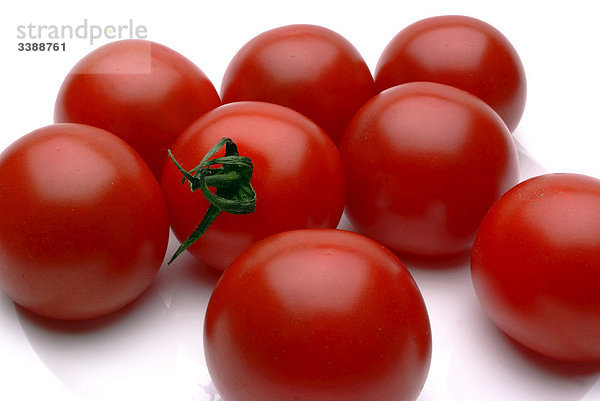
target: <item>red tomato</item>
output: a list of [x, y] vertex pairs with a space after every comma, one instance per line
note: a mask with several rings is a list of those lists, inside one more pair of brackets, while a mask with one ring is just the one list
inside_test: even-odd
[[376, 93], [371, 72], [360, 54], [350, 42], [337, 33], [323, 27], [312, 25], [291, 25], [270, 30], [255, 37], [239, 50], [230, 63], [224, 75], [221, 88], [221, 95], [225, 103], [243, 100], [253, 100], [271, 102], [289, 107], [311, 118], [336, 142], [342, 134], [346, 126], [358, 108]]
[[[335, 228], [339, 221], [345, 204], [345, 186], [343, 169], [339, 152], [328, 136], [316, 125], [303, 115], [283, 106], [260, 102], [239, 102], [222, 106], [206, 114], [189, 127], [178, 139], [172, 150], [173, 155], [186, 170], [196, 167], [205, 154], [224, 136], [231, 138], [237, 145], [240, 155], [250, 157], [254, 166], [251, 183], [257, 195], [256, 210], [252, 214], [240, 215], [221, 213], [205, 234], [188, 249], [197, 258], [213, 268], [224, 270], [237, 255], [254, 242], [271, 234], [297, 228]], [[181, 183], [182, 175], [170, 159], [165, 166], [161, 182], [170, 213], [172, 229], [180, 240], [187, 238], [199, 224], [209, 205], [200, 192], [191, 192], [189, 186]]]
[[368, 400], [373, 401], [407, 401], [416, 399], [427, 377], [431, 355], [431, 334], [427, 311], [419, 290], [408, 271], [396, 256], [378, 243], [359, 234], [347, 231], [329, 229], [325, 230], [298, 230], [281, 233], [262, 240], [240, 255], [222, 275], [209, 301], [204, 324], [204, 346], [207, 364], [212, 379], [221, 396], [228, 401], [279, 401], [283, 400], [330, 401]]
[[482, 306], [494, 323], [507, 334], [524, 345], [544, 355], [566, 361], [600, 361], [600, 180], [577, 174], [550, 174], [532, 178], [520, 184], [508, 192], [490, 209], [477, 233], [472, 253], [471, 263], [473, 284]]
[[394, 251], [422, 256], [446, 256], [467, 251], [482, 218], [496, 199], [518, 181], [519, 174], [516, 148], [509, 131], [495, 112], [481, 100], [470, 94], [456, 88], [436, 83], [421, 82], [401, 85], [383, 92], [371, 99], [357, 114], [348, 127], [340, 146], [347, 177], [347, 215], [357, 230], [377, 240]]
[[171, 49], [157, 43], [141, 40], [121, 40], [104, 45], [87, 55], [74, 66], [62, 84], [55, 105], [55, 122], [70, 122], [88, 124], [105, 129], [122, 138], [137, 150], [154, 172], [155, 176], [159, 177], [169, 148], [181, 132], [201, 115], [220, 105], [220, 99], [213, 85], [202, 71], [185, 57]]
[[375, 72], [375, 82], [379, 91], [403, 83], [415, 81], [432, 81], [457, 87], [475, 94], [489, 104], [502, 118], [511, 132], [515, 130], [522, 116], [526, 101], [526, 78], [522, 63], [515, 49], [505, 36], [491, 25], [472, 17], [447, 15], [429, 18], [413, 23], [398, 33], [385, 48], [378, 62]]
[[93, 318], [119, 309], [140, 295], [151, 283], [161, 264], [166, 252], [169, 230], [166, 206], [157, 182], [145, 163], [135, 151], [118, 137], [98, 128], [76, 124], [56, 124], [39, 129], [19, 139], [0, 155], [0, 276], [0, 287], [14, 302], [36, 313], [50, 318], [70, 320]]

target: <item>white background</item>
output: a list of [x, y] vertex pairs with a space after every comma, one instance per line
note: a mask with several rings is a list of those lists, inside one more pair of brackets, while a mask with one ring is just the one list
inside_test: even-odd
[[[543, 172], [575, 172], [600, 177], [600, 164], [597, 159], [600, 130], [600, 27], [593, 1], [545, 2], [509, 1], [312, 1], [177, 1], [144, 2], [107, 0], [96, 2], [71, 1], [20, 2], [1, 12], [0, 19], [0, 117], [0, 150], [25, 133], [52, 123], [54, 100], [63, 78], [76, 61], [107, 40], [99, 40], [92, 46], [87, 39], [67, 40], [65, 53], [18, 53], [17, 25], [81, 25], [86, 18], [89, 24], [104, 25], [128, 24], [130, 20], [147, 28], [148, 38], [171, 47], [197, 63], [219, 90], [221, 77], [230, 59], [245, 42], [264, 30], [292, 23], [311, 23], [326, 26], [345, 36], [357, 47], [373, 71], [383, 47], [399, 30], [418, 19], [441, 14], [465, 14], [492, 23], [508, 37], [521, 56], [528, 77], [528, 98], [524, 117], [514, 135], [521, 154], [522, 179]], [[162, 269], [152, 287], [129, 308], [92, 324], [51, 325], [36, 320], [0, 294], [0, 399], [23, 400], [180, 400], [219, 401], [204, 365], [202, 339], [204, 309], [218, 275], [203, 268], [187, 254], [170, 267]], [[491, 325], [477, 304], [471, 286], [467, 263], [458, 261], [448, 266], [425, 266], [407, 262], [425, 297], [433, 326], [434, 352], [430, 376], [418, 401], [473, 400], [502, 401], [545, 401], [600, 400], [600, 366], [569, 365], [543, 359], [512, 343]], [[172, 237], [169, 255], [177, 245]]]

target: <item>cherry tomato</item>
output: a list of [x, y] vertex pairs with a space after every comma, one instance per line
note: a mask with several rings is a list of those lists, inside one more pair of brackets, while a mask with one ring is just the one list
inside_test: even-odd
[[[339, 222], [345, 204], [345, 182], [340, 154], [333, 142], [320, 128], [303, 115], [286, 107], [262, 102], [238, 102], [222, 106], [206, 114], [190, 126], [178, 139], [172, 149], [173, 156], [188, 171], [197, 166], [202, 158], [222, 137], [227, 136], [237, 144], [239, 155], [251, 158], [254, 167], [251, 184], [257, 194], [256, 208], [253, 213], [244, 215], [221, 213], [205, 234], [188, 249], [197, 259], [214, 268], [224, 270], [237, 255], [255, 241], [278, 232], [300, 228], [335, 228]], [[191, 192], [189, 186], [181, 183], [182, 175], [170, 159], [165, 166], [161, 182], [170, 214], [172, 230], [182, 242], [196, 229], [210, 205], [200, 192]]]
[[204, 347], [209, 373], [220, 394], [226, 401], [278, 401], [282, 400], [331, 401], [365, 400], [376, 401], [407, 401], [417, 399], [428, 373], [431, 355], [431, 332], [427, 311], [419, 290], [408, 271], [396, 256], [375, 241], [354, 232], [330, 229], [320, 230], [295, 230], [274, 235], [255, 244], [240, 255], [222, 275], [209, 301], [204, 324]]
[[510, 133], [498, 115], [485, 103], [471, 94], [450, 86], [427, 82], [403, 84], [380, 93], [363, 106], [349, 125], [342, 140], [340, 148], [347, 176], [347, 205], [346, 214], [357, 230], [375, 239], [396, 252], [429, 257], [443, 257], [467, 251], [471, 246], [473, 238], [482, 218], [495, 200], [518, 181], [519, 174], [516, 148]]
[[139, 296], [151, 283], [165, 256], [169, 234], [169, 226], [166, 206], [158, 184], [148, 167], [137, 153], [121, 139], [99, 128], [77, 124], [55, 124], [32, 132], [13, 143], [0, 156], [0, 284], [0, 288], [16, 303], [33, 312], [50, 318], [72, 320], [97, 317], [119, 309]]
[[410, 25], [398, 33], [390, 42], [381, 55], [375, 70], [375, 82], [379, 91], [400, 84], [413, 81], [432, 81], [457, 87], [470, 92], [487, 102], [502, 118], [511, 132], [515, 130], [523, 114], [526, 101], [526, 78], [522, 63], [514, 47], [502, 33], [487, 23], [471, 17], [451, 15], [423, 19]]
[[158, 178], [167, 156], [167, 150], [183, 130], [204, 113], [220, 105], [220, 100], [215, 88], [203, 72], [188, 59], [171, 49], [155, 42], [134, 39], [111, 42], [91, 52], [75, 65], [64, 80], [57, 97], [55, 107], [55, 122], [71, 122], [93, 125], [109, 131], [122, 138], [137, 150]]
[[336, 142], [342, 134], [346, 126], [358, 108], [376, 93], [371, 72], [360, 54], [350, 42], [337, 33], [326, 28], [313, 25], [291, 25], [273, 29], [258, 35], [241, 48], [231, 61], [224, 75], [221, 88], [221, 95], [225, 103], [243, 100], [251, 100], [271, 102], [289, 107], [311, 118]]
[[482, 307], [497, 326], [515, 340], [544, 355], [566, 361], [600, 361], [600, 180], [578, 174], [548, 174], [529, 179], [509, 191], [490, 209], [477, 233], [472, 253], [471, 266], [473, 284]]

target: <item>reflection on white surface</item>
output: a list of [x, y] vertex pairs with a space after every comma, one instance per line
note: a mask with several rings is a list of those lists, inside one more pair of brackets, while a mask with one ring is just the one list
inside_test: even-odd
[[[219, 400], [211, 383], [204, 361], [202, 341], [202, 329], [206, 304], [218, 277], [217, 273], [205, 269], [188, 256], [179, 259], [177, 263], [163, 269], [150, 289], [131, 305], [113, 315], [90, 322], [57, 323], [42, 319], [14, 306], [3, 296], [0, 311], [4, 314], [15, 313], [14, 327], [22, 327], [23, 337], [13, 339], [22, 344], [28, 343], [37, 358], [36, 364], [60, 382], [74, 400], [108, 400], [135, 399], [158, 400]], [[176, 241], [172, 235], [169, 254], [175, 250]], [[4, 325], [8, 319], [0, 316]], [[46, 392], [39, 389], [40, 395]], [[65, 399], [59, 397], [46, 399]]]
[[[453, 353], [448, 376], [448, 391], [452, 400], [467, 399], [472, 394], [499, 394], [506, 400], [524, 400], [567, 401], [581, 400], [598, 379], [598, 366], [569, 364], [551, 360], [538, 355], [516, 343], [504, 335], [488, 321], [482, 310], [468, 310], [470, 332], [463, 339], [473, 340], [459, 342]], [[502, 399], [496, 396], [492, 399]]]

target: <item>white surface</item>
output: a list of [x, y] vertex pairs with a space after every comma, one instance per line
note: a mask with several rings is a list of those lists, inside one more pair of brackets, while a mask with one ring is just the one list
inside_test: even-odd
[[[1, 110], [0, 150], [27, 132], [52, 122], [54, 99], [64, 76], [78, 59], [105, 41], [99, 40], [93, 47], [84, 39], [67, 40], [67, 52], [49, 53], [18, 53], [17, 25], [80, 25], [85, 20], [100, 25], [133, 23], [146, 26], [149, 39], [169, 45], [198, 64], [219, 89], [221, 77], [232, 55], [251, 37], [269, 28], [292, 23], [312, 23], [324, 25], [344, 35], [357, 47], [373, 70], [384, 46], [402, 27], [421, 18], [442, 14], [465, 14], [483, 19], [500, 29], [514, 44], [524, 63], [528, 79], [528, 99], [525, 114], [515, 134], [521, 151], [523, 178], [545, 171], [570, 171], [600, 177], [600, 164], [595, 157], [599, 147], [600, 77], [599, 26], [594, 2], [459, 1], [431, 1], [409, 2], [372, 0], [368, 1], [207, 1], [129, 2], [108, 0], [100, 2], [19, 2], [0, 14]], [[170, 267], [162, 269], [152, 287], [130, 307], [97, 323], [72, 324], [68, 327], [48, 325], [17, 309], [6, 297], [0, 294], [0, 400], [180, 400], [219, 401], [204, 365], [202, 334], [204, 309], [218, 275], [202, 268], [187, 254]], [[434, 353], [429, 378], [418, 401], [546, 401], [600, 401], [600, 366], [565, 365], [538, 357], [507, 340], [482, 314], [471, 287], [467, 263], [463, 261], [446, 267], [423, 267], [407, 262], [425, 298], [433, 327]], [[177, 245], [172, 237], [169, 256]]]

